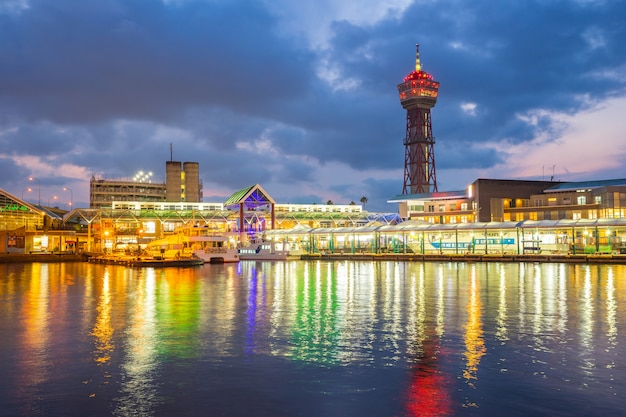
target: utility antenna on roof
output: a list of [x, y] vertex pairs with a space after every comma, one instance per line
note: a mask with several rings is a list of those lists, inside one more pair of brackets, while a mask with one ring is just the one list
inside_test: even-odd
[[173, 161], [173, 146], [171, 142], [170, 145], [170, 161]]

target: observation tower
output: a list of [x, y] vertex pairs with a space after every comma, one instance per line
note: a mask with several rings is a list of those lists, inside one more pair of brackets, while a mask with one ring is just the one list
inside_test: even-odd
[[416, 59], [415, 70], [405, 77], [403, 82], [398, 85], [401, 105], [407, 111], [406, 122], [404, 177], [404, 184], [402, 194], [412, 194], [437, 192], [434, 146], [430, 109], [435, 106], [438, 94], [439, 82], [433, 80], [433, 76], [422, 70], [419, 52], [419, 44], [416, 44]]

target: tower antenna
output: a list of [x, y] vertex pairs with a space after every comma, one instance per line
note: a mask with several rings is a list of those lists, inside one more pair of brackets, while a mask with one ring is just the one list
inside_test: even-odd
[[421, 70], [421, 66], [419, 50], [419, 44], [416, 44], [416, 57], [415, 70], [416, 72], [420, 72]]
[[173, 161], [173, 146], [171, 142], [170, 145], [170, 161]]

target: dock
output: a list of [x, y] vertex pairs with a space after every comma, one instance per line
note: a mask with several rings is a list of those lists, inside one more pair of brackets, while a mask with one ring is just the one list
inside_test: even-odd
[[163, 259], [153, 258], [133, 257], [129, 256], [125, 257], [119, 256], [97, 256], [95, 257], [91, 257], [87, 260], [90, 263], [136, 267], [153, 267], [157, 268], [172, 267], [189, 267], [202, 266], [205, 262], [201, 259], [193, 257], [187, 258], [171, 258]]

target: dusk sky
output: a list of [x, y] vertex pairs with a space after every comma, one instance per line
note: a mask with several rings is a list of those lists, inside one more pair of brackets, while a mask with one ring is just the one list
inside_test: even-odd
[[166, 161], [170, 159], [170, 142], [174, 160], [199, 162], [205, 201], [222, 202], [236, 190], [258, 183], [279, 203], [358, 203], [362, 196], [367, 196], [366, 210], [392, 212], [398, 208], [386, 200], [402, 192], [406, 114], [399, 102], [397, 86], [415, 67], [415, 44], [419, 42], [422, 68], [440, 82], [439, 98], [432, 112], [438, 191], [462, 190], [477, 178], [577, 181], [626, 177], [626, 2], [621, 0], [534, 0], [504, 1], [482, 0], [342, 0], [0, 0], [0, 188], [37, 204], [37, 184], [27, 181], [31, 176], [39, 180], [42, 203], [68, 208], [71, 193], [75, 207], [89, 207], [89, 178], [131, 178], [140, 170], [154, 172], [153, 181], [164, 182]]

